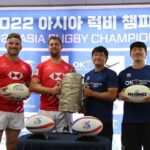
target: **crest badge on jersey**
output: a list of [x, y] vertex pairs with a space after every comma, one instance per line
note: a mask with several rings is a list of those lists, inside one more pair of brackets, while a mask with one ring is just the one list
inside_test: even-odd
[[38, 75], [39, 71], [38, 69], [35, 69], [33, 73], [34, 75]]
[[131, 77], [131, 73], [129, 73], [128, 72], [127, 77]]

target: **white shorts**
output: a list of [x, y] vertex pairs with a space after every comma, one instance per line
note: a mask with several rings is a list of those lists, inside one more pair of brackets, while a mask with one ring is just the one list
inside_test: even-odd
[[69, 112], [54, 111], [50, 111], [40, 110], [39, 113], [40, 114], [46, 115], [50, 117], [55, 123], [56, 124], [54, 130], [52, 131], [59, 132], [63, 132], [64, 126], [65, 128], [68, 124], [69, 128], [72, 121], [72, 116], [67, 113]]
[[18, 113], [6, 112], [0, 111], [0, 130], [5, 130], [7, 128], [19, 130], [24, 128], [24, 113]]

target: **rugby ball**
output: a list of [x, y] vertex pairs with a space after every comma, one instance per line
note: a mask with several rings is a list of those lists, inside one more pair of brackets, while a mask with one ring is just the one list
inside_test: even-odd
[[34, 115], [30, 117], [26, 120], [25, 125], [28, 131], [32, 132], [33, 133], [47, 133], [49, 132], [54, 128], [55, 124], [53, 120], [49, 117], [45, 115], [37, 114], [38, 115]]
[[28, 88], [28, 87], [23, 84], [18, 83], [14, 83], [7, 85], [5, 89], [4, 87], [4, 93], [8, 93], [11, 95], [7, 97], [9, 98], [12, 99], [10, 98], [17, 100], [23, 100], [27, 98], [30, 94], [30, 92]]
[[145, 96], [150, 96], [150, 92], [149, 88], [143, 85], [132, 85], [128, 87], [124, 90], [124, 96], [128, 98], [129, 98], [130, 101], [133, 102], [137, 103], [142, 102]]
[[80, 134], [78, 135], [88, 136], [92, 136], [96, 135], [101, 132], [103, 128], [103, 124], [102, 123], [98, 118], [91, 116], [85, 116], [83, 117], [82, 117], [78, 119], [73, 122], [72, 129], [74, 132]]

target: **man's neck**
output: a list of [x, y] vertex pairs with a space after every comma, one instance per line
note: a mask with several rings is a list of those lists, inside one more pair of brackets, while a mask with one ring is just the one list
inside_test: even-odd
[[53, 63], [58, 64], [60, 64], [62, 61], [61, 57], [57, 58], [51, 57], [50, 59]]
[[95, 66], [95, 72], [103, 71], [102, 70], [106, 67], [104, 66]]
[[135, 63], [137, 62], [133, 63], [132, 67], [136, 69], [138, 69], [142, 68], [146, 65], [145, 62], [143, 62]]
[[11, 61], [14, 62], [18, 62], [19, 61], [19, 57], [17, 56], [11, 56], [7, 54], [6, 53], [6, 58]]

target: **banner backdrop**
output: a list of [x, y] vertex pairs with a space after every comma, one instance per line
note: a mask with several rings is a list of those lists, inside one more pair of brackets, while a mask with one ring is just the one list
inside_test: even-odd
[[[23, 43], [23, 49], [20, 56], [23, 59], [31, 65], [33, 70], [37, 64], [46, 59], [49, 58], [48, 45], [48, 38], [53, 35], [59, 36], [62, 40], [63, 46], [62, 54], [63, 58], [74, 66], [77, 72], [83, 75], [92, 69], [93, 67], [91, 60], [91, 52], [94, 47], [101, 45], [107, 47], [109, 51], [109, 59], [106, 66], [114, 70], [118, 73], [123, 69], [131, 64], [131, 60], [129, 54], [129, 47], [132, 42], [137, 41], [142, 41], [146, 43], [149, 51], [150, 41], [150, 5], [137, 5], [135, 6], [132, 5], [128, 6], [94, 6], [62, 7], [30, 7], [0, 8], [0, 56], [6, 51], [4, 47], [6, 40], [7, 35], [12, 32], [16, 32], [21, 34], [22, 39]], [[120, 128], [122, 117], [122, 108], [123, 102], [116, 100], [114, 107], [114, 133], [113, 150], [120, 150]], [[39, 95], [33, 93], [29, 99], [25, 103], [25, 113], [36, 113], [39, 108]], [[147, 58], [147, 63], [150, 64], [150, 59]], [[149, 53], [147, 57], [149, 58]]]

